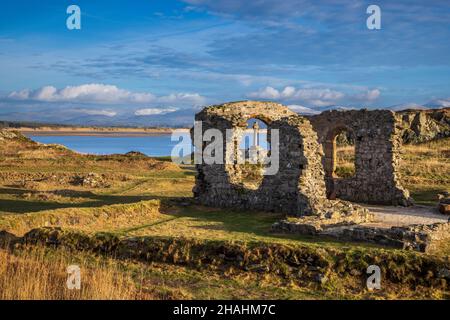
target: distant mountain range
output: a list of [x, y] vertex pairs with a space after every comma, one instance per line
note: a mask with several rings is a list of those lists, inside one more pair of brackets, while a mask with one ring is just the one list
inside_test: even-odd
[[[0, 121], [33, 122], [80, 126], [112, 126], [135, 127], [183, 127], [192, 126], [194, 119], [194, 115], [201, 109], [197, 108], [186, 108], [162, 114], [143, 115], [127, 114], [117, 114], [113, 116], [103, 115], [81, 114], [56, 114], [53, 112], [42, 110], [38, 112], [23, 113], [17, 112], [7, 112], [3, 111], [0, 115]], [[396, 111], [409, 110], [418, 110], [437, 109], [445, 107], [450, 107], [450, 100], [436, 100], [424, 105], [412, 103], [394, 105], [384, 109]], [[288, 105], [292, 110], [302, 115], [311, 115], [330, 110], [349, 110], [358, 108], [338, 105], [310, 108], [299, 105]]]
[[67, 119], [59, 123], [66, 124], [93, 126], [116, 126], [139, 127], [185, 127], [189, 125], [192, 125], [195, 113], [199, 110], [189, 109], [182, 109], [170, 113], [145, 116], [129, 115], [117, 115], [113, 117], [110, 117], [102, 115], [85, 115]]

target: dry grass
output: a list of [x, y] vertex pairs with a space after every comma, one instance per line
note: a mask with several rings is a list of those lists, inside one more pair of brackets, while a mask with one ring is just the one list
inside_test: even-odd
[[[49, 251], [40, 247], [34, 247], [27, 250], [18, 251], [13, 254], [0, 248], [0, 300], [93, 300], [151, 299], [152, 296], [140, 289], [132, 277], [121, 270], [117, 263], [110, 261], [103, 261], [86, 256], [78, 256], [75, 262], [66, 253], [59, 251]], [[66, 283], [68, 276], [66, 272], [68, 266], [74, 264], [81, 267], [81, 290], [68, 290]]]
[[440, 140], [417, 145], [408, 145], [404, 146], [402, 171], [403, 181], [409, 184], [421, 184], [425, 185], [434, 184], [450, 184], [450, 138]]
[[75, 208], [65, 208], [53, 210], [42, 211], [38, 214], [31, 213], [21, 214], [17, 216], [13, 215], [0, 215], [0, 230], [4, 230], [18, 235], [22, 235], [30, 230], [34, 228], [47, 226], [71, 228], [88, 232], [101, 231], [108, 231], [117, 229], [118, 227], [123, 228], [146, 224], [157, 221], [162, 211], [160, 200], [150, 200], [127, 204], [107, 205], [99, 207]]
[[403, 149], [400, 178], [404, 186], [408, 189], [415, 200], [418, 204], [431, 205], [436, 205], [437, 201], [437, 193], [445, 191], [450, 191], [450, 138], [438, 140], [417, 145], [405, 145]]
[[[450, 191], [450, 138], [439, 140], [416, 145], [404, 145], [402, 151], [402, 158], [400, 170], [400, 178], [402, 185], [408, 189], [418, 204], [431, 205], [435, 205], [437, 201], [437, 193], [444, 191]], [[351, 146], [341, 146], [337, 148], [337, 167], [336, 172], [339, 176], [344, 177], [351, 176], [354, 171], [354, 155]]]
[[349, 178], [355, 175], [355, 145], [347, 145], [345, 146], [338, 146], [336, 152], [336, 168], [335, 172], [338, 177], [345, 178]]
[[[331, 294], [327, 292], [317, 292], [311, 289], [288, 284], [279, 277], [268, 275], [262, 277], [255, 273], [235, 272], [227, 274], [206, 270], [199, 270], [163, 263], [143, 263], [124, 261], [119, 263], [113, 260], [91, 256], [82, 253], [72, 254], [58, 250], [37, 247], [24, 250], [17, 249], [12, 253], [0, 249], [0, 300], [58, 300], [67, 299], [98, 300], [119, 299], [144, 300], [157, 299], [161, 300], [184, 299], [307, 299], [332, 298]], [[80, 292], [66, 289], [67, 272], [66, 267], [72, 264], [77, 264], [82, 268]]]

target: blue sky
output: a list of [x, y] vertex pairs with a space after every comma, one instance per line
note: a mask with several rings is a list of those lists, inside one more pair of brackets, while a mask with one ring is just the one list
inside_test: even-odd
[[[426, 1], [260, 0], [251, 1], [227, 0], [148, 0], [144, 1], [58, 0], [27, 1], [16, 0], [3, 3], [0, 12], [0, 119], [18, 120], [67, 121], [88, 116], [111, 119], [144, 117], [148, 119], [199, 108], [204, 105], [244, 99], [275, 100], [301, 111], [305, 108], [316, 110], [331, 105], [374, 108], [405, 104], [429, 104], [450, 106], [450, 1]], [[66, 25], [66, 8], [74, 3], [81, 8], [82, 30], [67, 30]], [[371, 3], [381, 7], [381, 30], [370, 30], [366, 28], [367, 8]]]

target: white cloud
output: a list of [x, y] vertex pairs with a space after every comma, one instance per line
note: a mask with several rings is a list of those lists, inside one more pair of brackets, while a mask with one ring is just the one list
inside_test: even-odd
[[280, 97], [280, 92], [272, 87], [268, 86], [268, 87], [262, 89], [256, 92], [252, 92], [247, 95], [252, 98], [263, 99], [279, 99]]
[[311, 89], [300, 89], [295, 92], [292, 97], [288, 97], [291, 99], [308, 102], [310, 104], [314, 106], [323, 106], [337, 103], [337, 102], [345, 97], [345, 94], [341, 92], [329, 89]]
[[52, 86], [47, 86], [34, 90], [24, 90], [17, 92], [15, 91], [10, 93], [8, 97], [13, 99], [24, 100], [32, 100], [46, 102], [73, 102], [108, 103], [147, 103], [155, 100], [155, 95], [148, 93], [134, 93], [117, 87], [113, 85], [95, 84], [86, 84], [78, 86], [68, 86], [62, 89], [58, 89]]
[[278, 90], [272, 87], [267, 87], [255, 92], [248, 94], [248, 96], [252, 98], [263, 99], [284, 100], [291, 101], [295, 101], [307, 103], [314, 106], [322, 106], [326, 105], [335, 104], [339, 100], [345, 97], [345, 94], [341, 92], [329, 89], [315, 88], [305, 88], [297, 89], [291, 86], [287, 86], [281, 91]]
[[373, 89], [371, 90], [367, 90], [366, 92], [358, 94], [355, 95], [355, 99], [364, 101], [368, 101], [368, 102], [377, 100], [380, 96], [381, 95], [381, 91], [378, 89]]
[[30, 95], [30, 91], [27, 89], [26, 89], [19, 91], [15, 91], [11, 92], [8, 96], [8, 98], [16, 100], [24, 100], [28, 99]]
[[167, 96], [158, 97], [157, 102], [164, 103], [173, 103], [181, 101], [195, 105], [201, 105], [205, 103], [206, 99], [202, 96], [197, 93], [179, 93], [175, 94], [171, 94]]
[[9, 94], [8, 98], [16, 100], [28, 100], [46, 102], [63, 102], [86, 103], [113, 104], [125, 104], [162, 103], [186, 103], [195, 105], [204, 103], [206, 99], [197, 93], [176, 93], [165, 96], [158, 97], [151, 93], [141, 92], [133, 92], [119, 88], [115, 85], [95, 84], [85, 84], [77, 86], [68, 86], [62, 89], [58, 89], [52, 86], [47, 86], [34, 90], [25, 89], [20, 91], [14, 91]]
[[310, 105], [316, 107], [322, 107], [336, 104], [345, 99], [352, 101], [354, 100], [370, 102], [375, 100], [379, 97], [381, 93], [379, 89], [368, 90], [361, 93], [351, 94], [347, 94], [343, 92], [326, 88], [301, 88], [297, 89], [291, 86], [288, 86], [281, 90], [278, 90], [269, 86], [258, 91], [252, 92], [248, 94], [249, 98], [288, 101]]
[[81, 109], [80, 112], [90, 115], [98, 115], [102, 116], [113, 117], [117, 115], [117, 112], [109, 110], [97, 110]]
[[54, 87], [50, 86], [46, 86], [34, 92], [35, 99], [41, 101], [51, 101], [57, 93], [57, 89]]
[[138, 116], [146, 116], [157, 115], [161, 115], [174, 112], [178, 110], [177, 108], [169, 107], [167, 108], [162, 109], [154, 108], [150, 108], [140, 109], [136, 111], [135, 110], [135, 115]]
[[293, 97], [291, 96], [295, 95], [296, 88], [295, 90], [295, 88], [291, 86], [287, 86], [287, 88], [286, 86], [282, 92], [281, 91], [281, 96], [285, 98]]

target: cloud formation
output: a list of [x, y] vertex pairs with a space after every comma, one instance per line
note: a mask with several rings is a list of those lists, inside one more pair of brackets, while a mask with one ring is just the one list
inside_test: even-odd
[[166, 108], [161, 109], [159, 108], [147, 108], [136, 110], [134, 114], [137, 116], [143, 116], [162, 115], [178, 111], [179, 110], [177, 108], [169, 107]]
[[317, 5], [317, 1], [309, 0], [286, 0], [282, 1], [270, 0], [260, 1], [256, 0], [252, 1], [232, 0], [182, 0], [186, 3], [190, 5], [189, 10], [195, 9], [200, 10], [206, 10], [221, 15], [242, 17], [251, 19], [260, 18], [285, 19], [309, 15], [322, 18], [330, 16], [326, 15], [327, 11], [333, 9], [335, 10], [344, 8], [350, 10], [361, 6], [362, 4], [358, 2], [355, 3], [344, 0], [320, 1], [320, 5]]
[[82, 113], [89, 115], [99, 116], [114, 117], [118, 114], [117, 113], [116, 111], [108, 110], [101, 110], [91, 109], [93, 110], [87, 109], [80, 109], [79, 111]]
[[185, 103], [193, 105], [198, 105], [205, 102], [205, 98], [197, 93], [176, 93], [165, 96], [158, 97], [151, 93], [143, 92], [133, 92], [119, 88], [115, 85], [95, 84], [85, 84], [77, 86], [68, 86], [59, 90], [53, 86], [47, 86], [34, 90], [25, 89], [20, 91], [14, 91], [8, 94], [8, 98], [13, 100], [47, 102], [61, 102], [84, 103], [111, 104], [135, 104], [158, 103]]
[[371, 90], [367, 90], [366, 92], [359, 94], [356, 95], [355, 98], [364, 101], [373, 101], [377, 100], [380, 96], [381, 95], [381, 91], [378, 89], [373, 89]]
[[[60, 28], [42, 29], [57, 11], [37, 10], [27, 24], [8, 24], [4, 32], [13, 38], [0, 38], [0, 118], [57, 122], [70, 121], [86, 122], [91, 118], [97, 121], [141, 121], [145, 124], [165, 118], [191, 119], [186, 110], [197, 110], [205, 104], [254, 98], [279, 101], [301, 112], [326, 109], [330, 106], [371, 107], [386, 108], [406, 102], [422, 104], [433, 99], [429, 104], [448, 107], [450, 99], [436, 99], [449, 97], [450, 54], [450, 2], [446, 0], [433, 0], [431, 4], [419, 0], [403, 1], [378, 0], [382, 13], [382, 29], [377, 31], [366, 29], [368, 0], [286, 0], [281, 2], [276, 0], [191, 0], [169, 1], [162, 7], [153, 1], [142, 1], [130, 7], [101, 0], [86, 3], [86, 11], [98, 13], [98, 19], [92, 19], [89, 29], [83, 31], [84, 37], [76, 37]], [[11, 21], [20, 21], [23, 11], [20, 5], [11, 4], [6, 12]], [[166, 105], [179, 109], [176, 113], [160, 114]], [[162, 11], [148, 20], [148, 12]], [[103, 22], [110, 20], [118, 22], [111, 25]], [[106, 4], [110, 10], [98, 10]], [[36, 36], [43, 40], [36, 43]]]
[[340, 102], [344, 99], [351, 101], [372, 102], [379, 98], [381, 93], [379, 89], [374, 89], [354, 94], [347, 94], [343, 92], [326, 88], [300, 88], [298, 89], [292, 86], [286, 86], [282, 91], [269, 86], [256, 91], [249, 93], [248, 97], [256, 99], [274, 100], [283, 101], [294, 101], [306, 104], [315, 107], [321, 107], [336, 104]]

